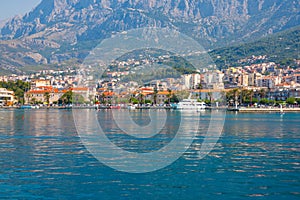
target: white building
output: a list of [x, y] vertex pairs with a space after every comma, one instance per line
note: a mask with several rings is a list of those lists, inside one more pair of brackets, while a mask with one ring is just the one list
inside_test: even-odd
[[5, 88], [0, 88], [0, 105], [13, 105], [15, 101], [14, 94], [14, 92], [12, 91], [10, 91]]
[[183, 84], [186, 90], [187, 89], [196, 89], [199, 84], [201, 81], [201, 75], [199, 74], [185, 74], [187, 75], [183, 75]]
[[217, 70], [215, 71], [211, 71], [204, 74], [204, 82], [206, 86], [206, 88], [211, 89], [224, 89], [224, 84], [223, 80], [224, 74], [221, 72]]
[[264, 87], [271, 88], [275, 88], [275, 86], [281, 83], [281, 78], [277, 76], [263, 76], [265, 77], [258, 78], [257, 81], [257, 87]]

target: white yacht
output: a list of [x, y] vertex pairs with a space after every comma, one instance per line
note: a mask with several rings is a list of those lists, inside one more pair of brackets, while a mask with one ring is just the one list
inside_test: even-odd
[[187, 98], [189, 99], [184, 99], [180, 102], [177, 104], [176, 108], [179, 110], [183, 110], [200, 111], [204, 111], [206, 107], [206, 104], [203, 102], [198, 102], [197, 99], [193, 99]]

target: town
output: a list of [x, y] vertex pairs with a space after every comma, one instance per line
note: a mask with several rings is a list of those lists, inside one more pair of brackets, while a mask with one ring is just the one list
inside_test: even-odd
[[[161, 78], [142, 82], [127, 79], [125, 78], [136, 72], [131, 70], [132, 67], [141, 66], [154, 62], [146, 59], [141, 61], [131, 59], [116, 63], [117, 68], [115, 67], [108, 69], [104, 76], [88, 85], [80, 85], [80, 69], [73, 68], [69, 68], [62, 70], [44, 70], [29, 74], [0, 76], [0, 105], [3, 106], [17, 107], [21, 105], [29, 105], [47, 107], [55, 107], [75, 103], [84, 106], [102, 105], [104, 107], [125, 107], [129, 105], [137, 105], [168, 106], [173, 103], [177, 103], [191, 94], [200, 101], [204, 101], [209, 105], [218, 101], [222, 104], [220, 98], [226, 99], [225, 106], [248, 106], [286, 104], [298, 107], [300, 96], [300, 60], [294, 60], [294, 67], [282, 66], [273, 62], [262, 62], [265, 56], [252, 56], [252, 59], [260, 59], [262, 61], [245, 66], [233, 67], [227, 67], [221, 70], [212, 67], [199, 70], [189, 73], [183, 73], [178, 76]], [[8, 83], [15, 83], [20, 82], [25, 83], [21, 89], [15, 86], [11, 88]], [[88, 79], [96, 79], [92, 75]]]

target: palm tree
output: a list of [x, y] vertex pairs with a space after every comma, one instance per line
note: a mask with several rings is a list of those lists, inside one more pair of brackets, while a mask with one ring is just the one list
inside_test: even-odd
[[100, 102], [101, 104], [105, 104], [106, 103], [105, 100], [106, 95], [103, 93], [105, 92], [103, 92], [100, 97]]
[[170, 102], [172, 90], [168, 88], [167, 92], [168, 91], [167, 97], [168, 99], [168, 104], [170, 104]]
[[141, 93], [139, 95], [139, 103], [142, 105], [144, 102], [144, 95], [145, 94]]
[[261, 89], [259, 92], [259, 95], [261, 99], [264, 98], [265, 98], [266, 94], [266, 93], [265, 89]]
[[44, 95], [45, 100], [44, 98], [44, 100], [47, 104], [48, 108], [50, 105], [50, 93], [49, 92], [45, 92]]
[[203, 88], [203, 86], [200, 82], [197, 87], [198, 90], [199, 88], [199, 97], [201, 100], [201, 91]]
[[156, 86], [155, 86], [154, 90], [153, 99], [154, 104], [157, 104], [157, 98], [158, 90]]
[[27, 103], [29, 104], [30, 103], [29, 98], [30, 100], [30, 94], [28, 93], [26, 93]]
[[207, 94], [209, 98], [209, 102], [212, 103], [212, 92], [208, 92]]
[[241, 98], [240, 99], [240, 103], [245, 103], [248, 98], [248, 90], [246, 89], [242, 89], [240, 92]]
[[248, 94], [250, 98], [250, 104], [252, 105], [253, 100], [254, 92], [253, 90], [249, 90]]

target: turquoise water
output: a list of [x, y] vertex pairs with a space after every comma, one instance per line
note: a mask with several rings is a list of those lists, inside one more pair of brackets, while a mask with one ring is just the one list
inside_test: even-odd
[[[283, 116], [274, 113], [258, 114], [243, 114], [227, 113], [222, 135], [213, 150], [203, 159], [197, 158], [197, 148], [203, 140], [201, 133], [183, 156], [171, 165], [157, 171], [140, 174], [134, 174], [118, 171], [108, 167], [97, 160], [86, 149], [76, 131], [71, 110], [0, 110], [0, 199], [244, 199], [300, 199], [300, 114], [288, 113]], [[116, 131], [110, 121], [110, 111], [99, 111], [97, 115], [111, 139], [122, 147], [130, 149], [130, 143], [125, 143], [124, 134]], [[162, 137], [154, 137], [147, 142], [147, 149], [144, 144], [131, 149], [144, 151], [155, 150], [168, 143], [174, 137], [174, 133], [167, 131]], [[204, 130], [210, 113], [201, 113]], [[177, 120], [171, 120], [170, 129], [178, 126]], [[171, 112], [170, 117], [176, 119], [180, 112]], [[140, 120], [139, 123], [147, 123], [148, 118], [143, 114], [137, 117], [145, 116], [145, 120]], [[159, 145], [155, 142], [159, 140]]]

